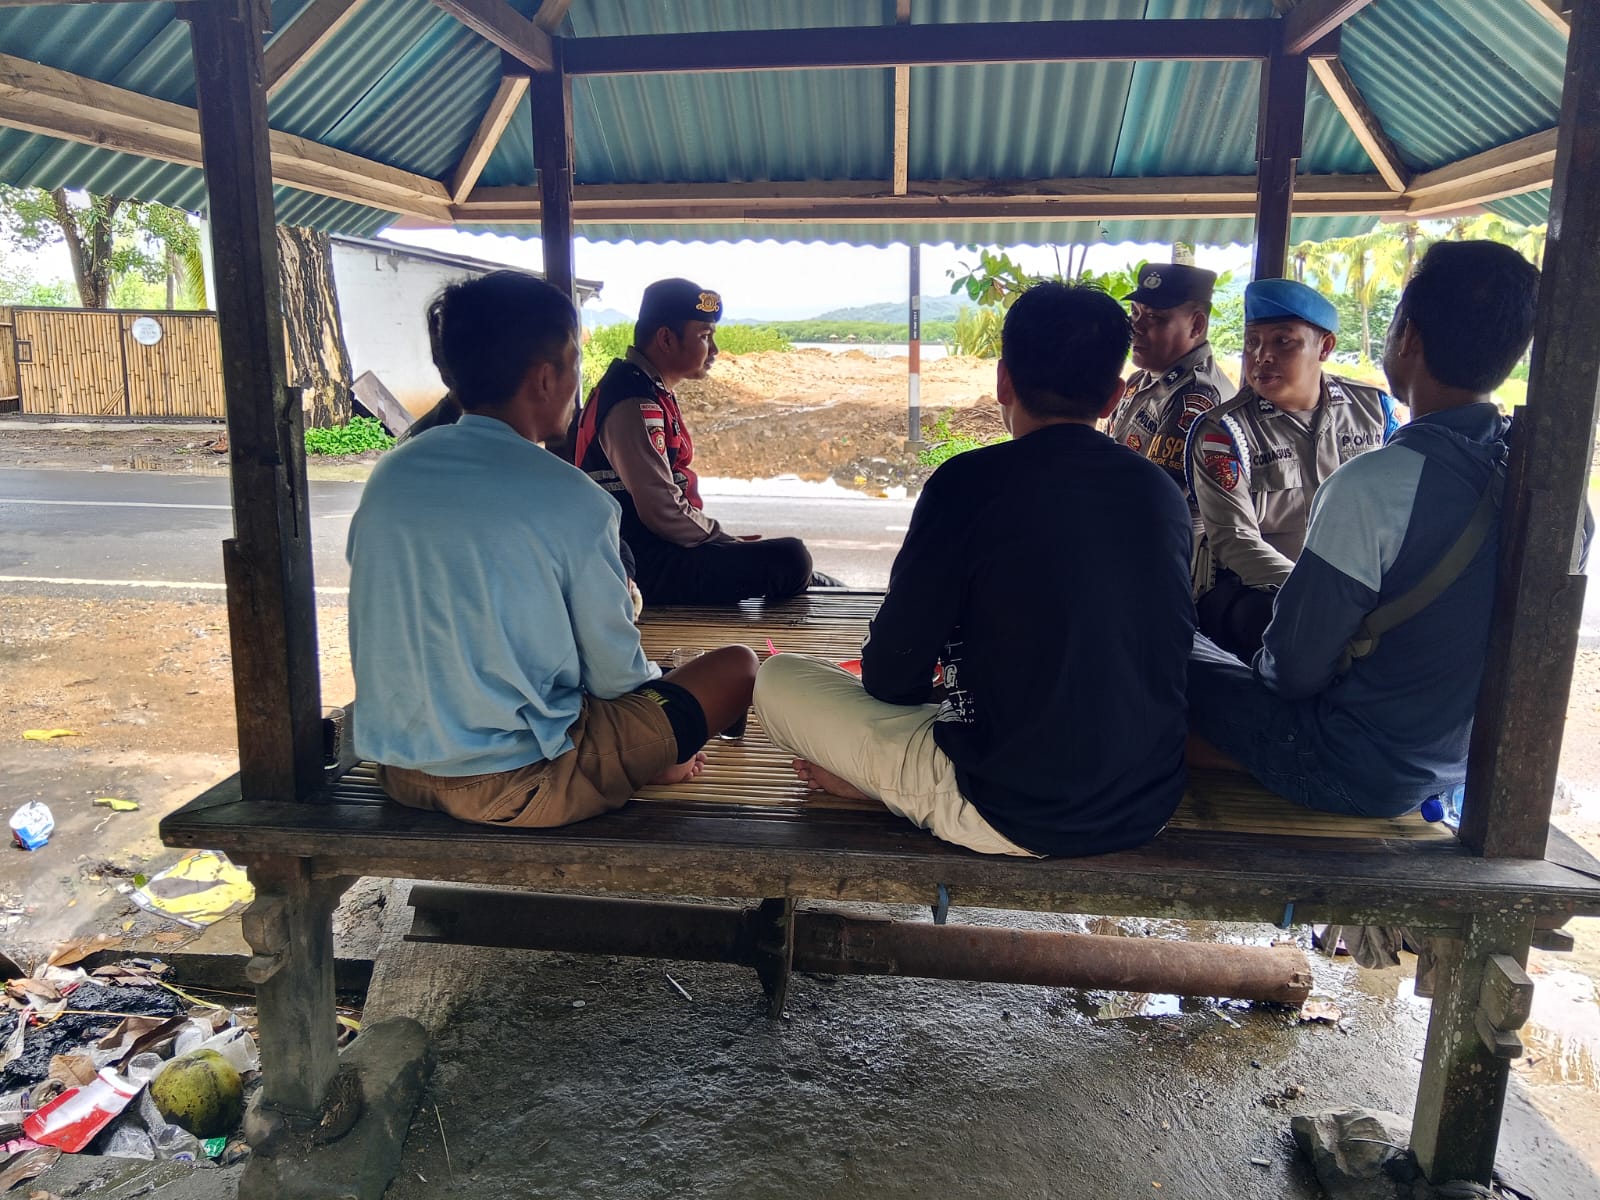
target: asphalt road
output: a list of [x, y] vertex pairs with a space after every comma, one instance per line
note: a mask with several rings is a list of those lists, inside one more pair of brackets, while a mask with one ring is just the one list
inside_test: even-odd
[[[227, 479], [149, 473], [0, 469], [0, 589], [10, 584], [90, 590], [109, 595], [147, 594], [151, 588], [192, 593], [223, 590], [220, 542], [232, 532]], [[883, 587], [910, 517], [913, 501], [847, 496], [836, 497], [744, 494], [759, 485], [735, 485], [741, 494], [718, 494], [714, 482], [706, 495], [707, 508], [734, 532], [805, 538], [818, 568], [855, 586]], [[361, 495], [361, 483], [313, 481], [310, 485], [315, 577], [323, 598], [342, 598], [349, 579], [343, 552], [350, 517]], [[1600, 586], [1587, 591], [1581, 639], [1584, 646], [1600, 646]]]
[[[221, 541], [232, 533], [228, 485], [226, 478], [118, 472], [0, 469], [0, 587], [10, 584], [91, 589], [107, 595], [147, 594], [149, 590], [218, 591], [222, 589]], [[707, 508], [734, 532], [805, 537], [818, 568], [857, 586], [883, 586], [910, 517], [911, 500], [742, 495], [715, 495], [707, 495]], [[340, 596], [349, 581], [343, 555], [349, 520], [361, 495], [361, 483], [313, 481], [310, 486], [315, 578], [323, 596]]]

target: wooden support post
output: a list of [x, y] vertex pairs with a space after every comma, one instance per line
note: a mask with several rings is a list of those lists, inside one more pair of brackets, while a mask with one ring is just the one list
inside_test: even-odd
[[920, 301], [921, 249], [920, 244], [913, 242], [909, 248], [908, 379], [908, 440], [914, 445], [920, 445], [922, 441], [920, 422], [920, 392], [921, 308]]
[[235, 536], [224, 544], [242, 792], [246, 799], [295, 799], [307, 796], [322, 784], [322, 746], [316, 622], [301, 406], [298, 393], [287, 386], [261, 40], [268, 9], [256, 0], [210, 0], [181, 7], [190, 25], [216, 287], [215, 291], [225, 388]]
[[1493, 970], [1492, 958], [1501, 954], [1525, 964], [1532, 925], [1531, 917], [1497, 914], [1470, 917], [1459, 939], [1439, 939], [1441, 954], [1413, 1123], [1412, 1148], [1424, 1173], [1433, 1184], [1461, 1180], [1486, 1185], [1490, 1182], [1509, 1071], [1509, 1061], [1486, 1046], [1477, 1029], [1485, 982]]
[[530, 89], [535, 162], [538, 169], [541, 233], [545, 278], [576, 303], [572, 215], [573, 157], [571, 82], [563, 67], [563, 39], [552, 39], [553, 67], [534, 71]]
[[307, 859], [268, 859], [251, 863], [248, 871], [258, 896], [244, 915], [241, 928], [254, 953], [246, 972], [257, 985], [258, 1027], [262, 1061], [262, 1104], [278, 1113], [312, 1117], [320, 1113], [338, 1066], [332, 913], [350, 880], [312, 880]]
[[1526, 407], [1519, 413], [1502, 518], [1500, 576], [1490, 643], [1474, 726], [1461, 831], [1462, 840], [1485, 857], [1544, 857], [1586, 580], [1577, 570], [1579, 531], [1585, 504], [1600, 381], [1600, 279], [1593, 270], [1593, 248], [1600, 243], [1600, 3], [1584, 0], [1574, 11], [1568, 49], [1549, 223]]
[[1253, 279], [1281, 278], [1286, 274], [1296, 171], [1302, 148], [1308, 66], [1306, 57], [1275, 54], [1263, 61], [1258, 122], [1258, 178]]

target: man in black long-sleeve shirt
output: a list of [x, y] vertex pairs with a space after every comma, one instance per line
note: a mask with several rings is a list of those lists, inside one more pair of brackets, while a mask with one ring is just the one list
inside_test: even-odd
[[826, 663], [791, 654], [773, 656], [758, 673], [754, 706], [774, 741], [795, 755], [800, 777], [834, 794], [873, 798], [944, 839], [985, 853], [1079, 855], [1128, 848], [1152, 837], [1168, 820], [1184, 790], [1185, 679], [1195, 620], [1189, 573], [1191, 533], [1187, 503], [1166, 472], [1093, 428], [1118, 400], [1131, 337], [1127, 315], [1103, 291], [1042, 283], [1022, 295], [1006, 315], [996, 392], [1012, 441], [958, 455], [939, 468], [926, 484], [863, 651], [861, 681]]

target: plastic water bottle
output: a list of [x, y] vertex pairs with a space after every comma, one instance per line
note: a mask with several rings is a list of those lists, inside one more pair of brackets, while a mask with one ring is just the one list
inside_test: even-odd
[[1426, 799], [1420, 807], [1420, 812], [1425, 821], [1436, 823], [1441, 821], [1454, 830], [1459, 828], [1461, 811], [1464, 795], [1464, 785], [1458, 785], [1449, 792]]

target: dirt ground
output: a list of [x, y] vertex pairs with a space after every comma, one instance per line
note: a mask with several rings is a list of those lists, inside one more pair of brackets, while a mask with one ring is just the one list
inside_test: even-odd
[[[696, 466], [702, 475], [736, 478], [766, 478], [787, 473], [813, 480], [832, 478], [844, 486], [873, 489], [901, 483], [915, 489], [932, 469], [917, 465], [915, 451], [907, 448], [907, 382], [905, 358], [875, 359], [861, 351], [812, 350], [720, 356], [708, 379], [682, 384], [678, 394], [695, 442]], [[103, 430], [35, 425], [8, 429], [0, 422], [0, 466], [70, 469], [132, 469], [184, 473], [225, 473], [226, 461], [220, 426], [207, 422], [181, 428], [151, 426]], [[952, 430], [985, 440], [1003, 434], [994, 398], [994, 361], [950, 356], [924, 365], [921, 376], [922, 425], [931, 440], [935, 422], [944, 414]], [[370, 454], [312, 459], [312, 478], [357, 478], [378, 456]]]

